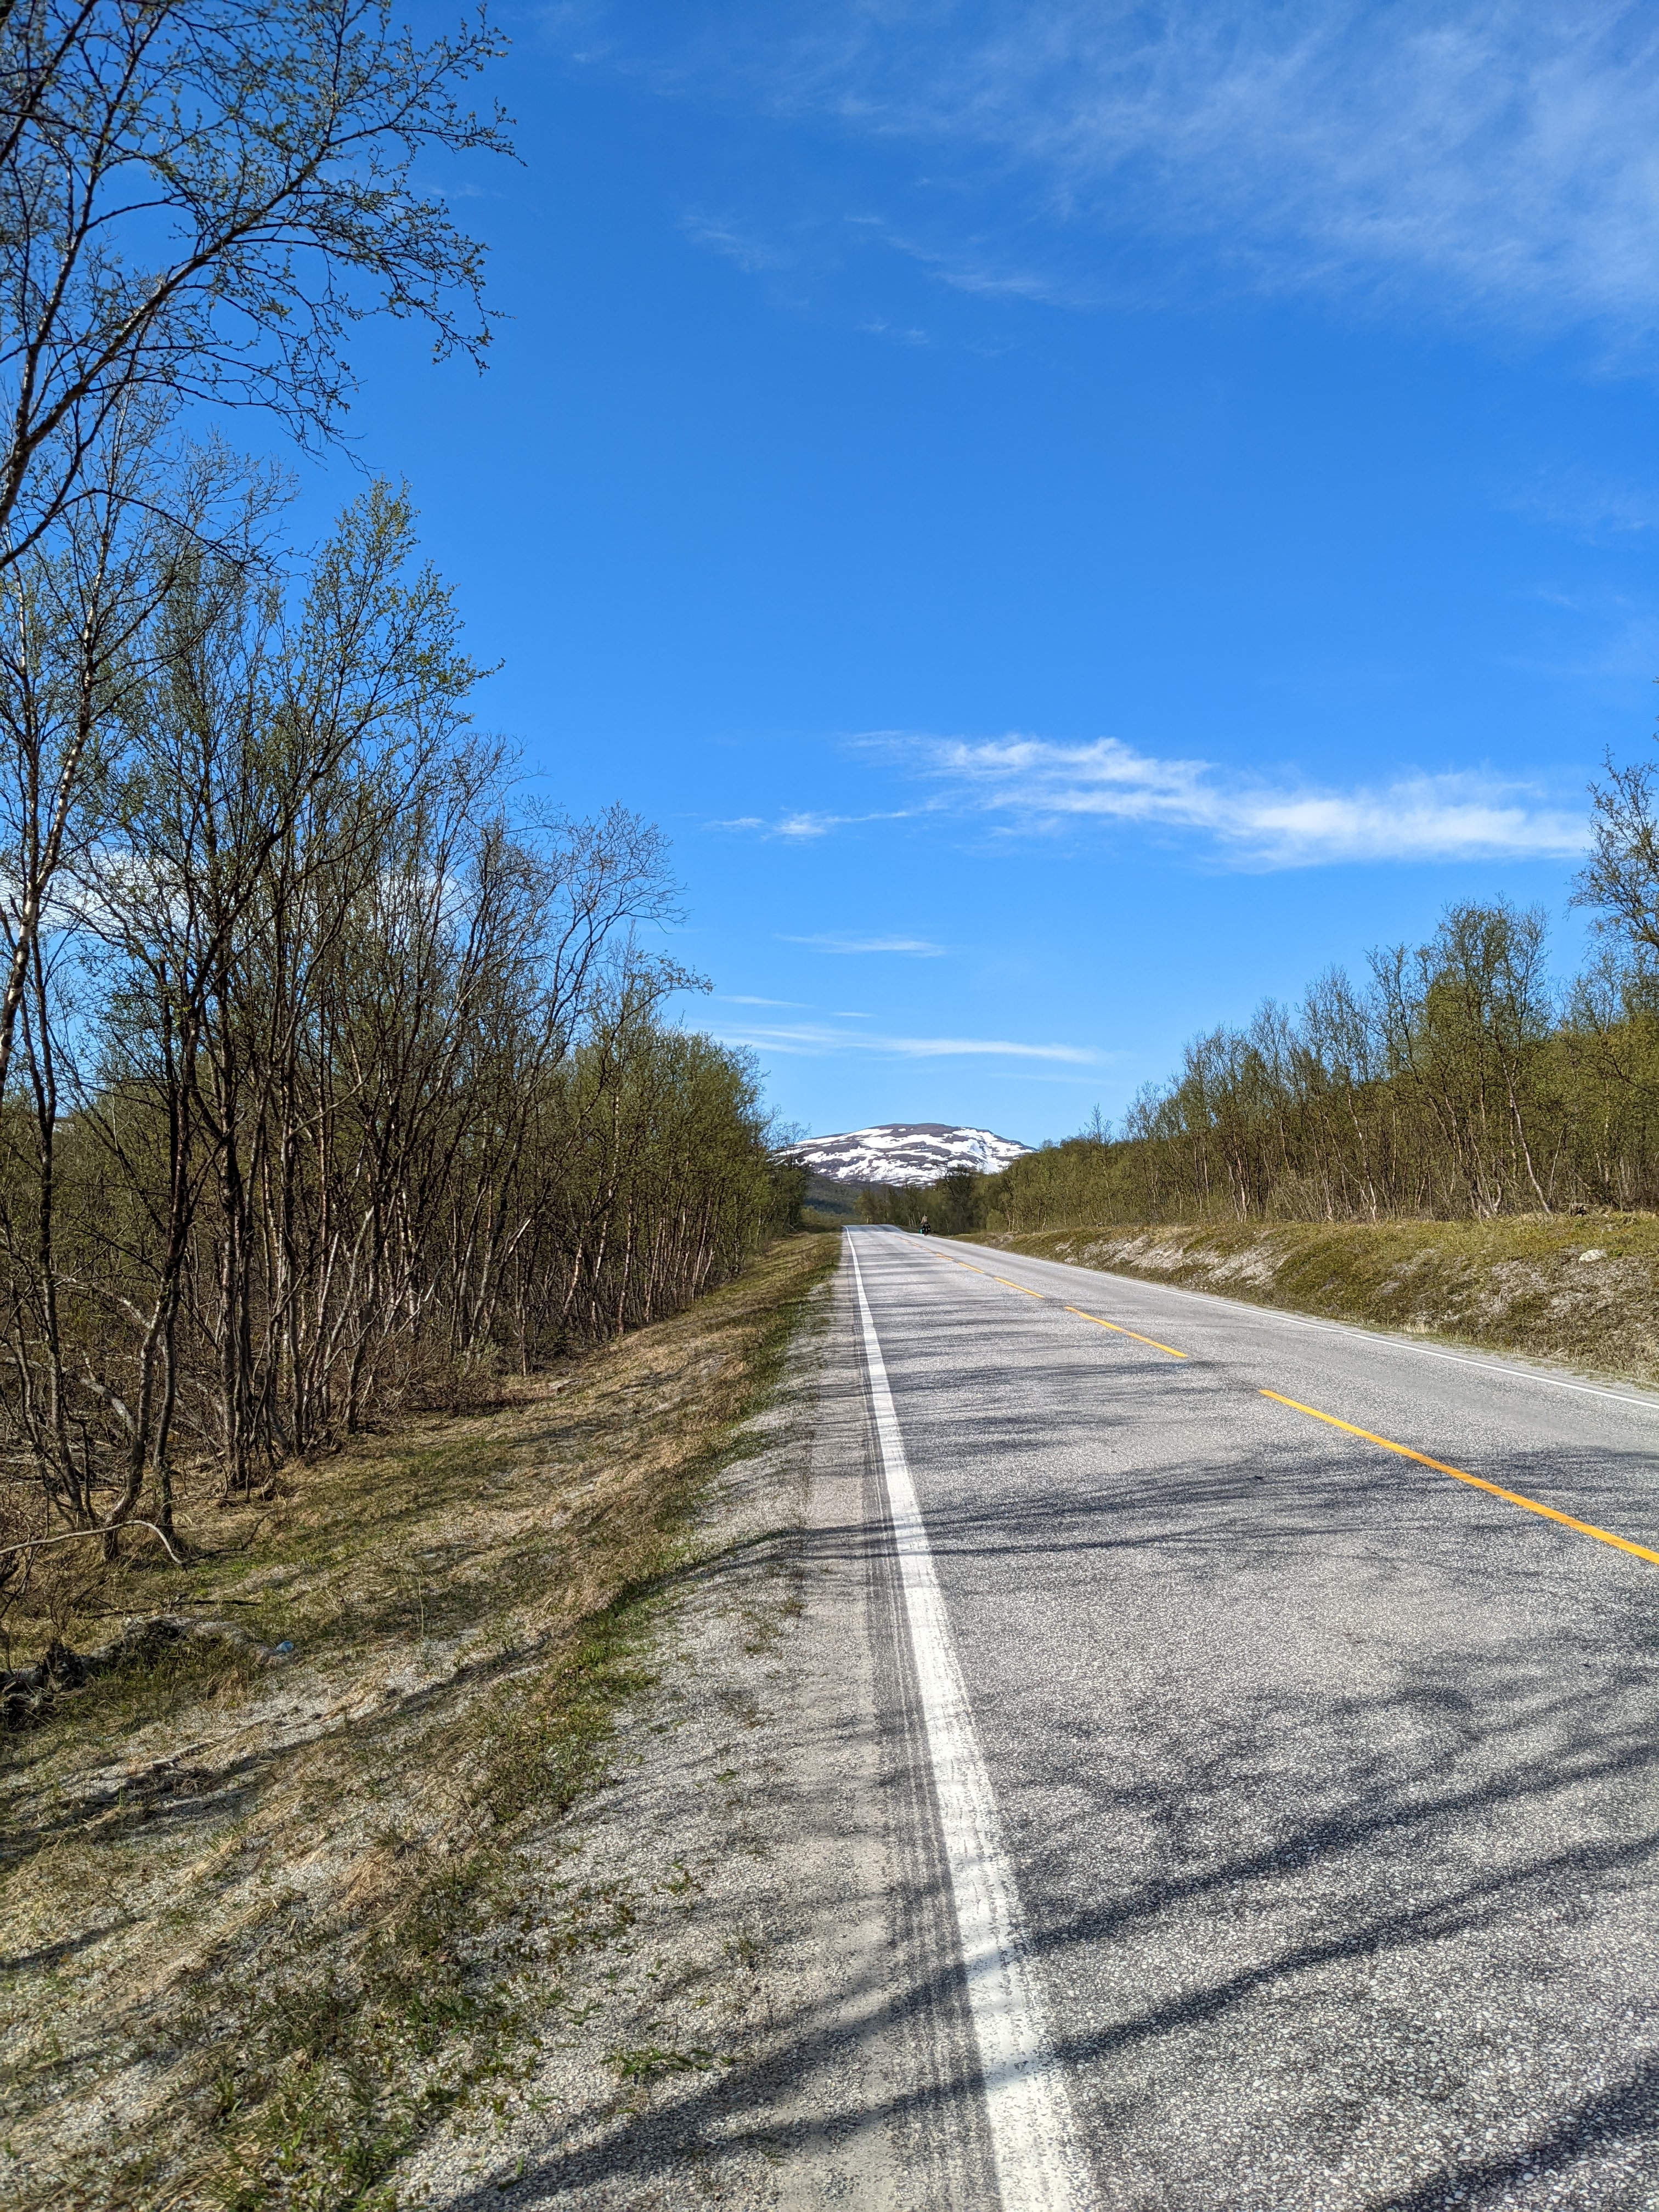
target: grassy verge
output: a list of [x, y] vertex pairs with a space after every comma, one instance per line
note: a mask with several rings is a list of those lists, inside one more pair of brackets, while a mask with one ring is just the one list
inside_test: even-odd
[[[663, 1578], [687, 1554], [689, 1516], [732, 1436], [773, 1386], [802, 1301], [836, 1259], [838, 1239], [802, 1236], [773, 1248], [740, 1282], [598, 1354], [505, 1412], [426, 1421], [309, 1471], [292, 1498], [191, 1526], [200, 1553], [186, 1572], [142, 1558], [96, 1601], [121, 1613], [234, 1618], [261, 1644], [293, 1644], [293, 1657], [274, 1666], [249, 1644], [181, 1644], [64, 1694], [45, 1724], [5, 1740], [0, 1876], [0, 2195], [20, 2207], [389, 2207], [396, 2161], [456, 2106], [489, 2100], [521, 2070], [533, 2020], [560, 2006], [560, 1965], [624, 1929], [632, 1911], [625, 1884], [529, 1885], [524, 1854], [605, 1767], [613, 1712], [650, 1681], [652, 1622]], [[35, 1639], [87, 1630], [58, 1584]]]
[[1659, 1382], [1659, 1219], [1650, 1215], [1511, 1218], [1489, 1221], [1127, 1226], [986, 1235], [979, 1240], [1009, 1250], [1208, 1291], [1286, 1310], [1428, 1334], [1650, 1382]]

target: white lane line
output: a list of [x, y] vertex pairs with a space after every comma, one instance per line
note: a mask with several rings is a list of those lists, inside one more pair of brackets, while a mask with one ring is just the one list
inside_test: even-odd
[[[1013, 1255], [1014, 1260], [1037, 1268], [1050, 1268], [1066, 1274], [1088, 1274], [1139, 1289], [1214, 1305], [1224, 1305], [1242, 1316], [1267, 1323], [1282, 1323], [1317, 1333], [1335, 1334], [1399, 1353], [1463, 1365], [1496, 1376], [1607, 1400], [1650, 1414], [1659, 1413], [1659, 1395], [1645, 1396], [1553, 1376], [1492, 1358], [1459, 1354], [1407, 1340], [1384, 1330], [1314, 1318], [1230, 1298], [1224, 1293], [1204, 1291], [1102, 1270], [1081, 1268], [1071, 1263], [1042, 1261]], [[993, 1256], [993, 1248], [969, 1247], [986, 1253]], [[1006, 1263], [1011, 1255], [994, 1254]]]
[[1002, 1852], [997, 1813], [906, 1455], [854, 1240], [847, 1239], [862, 1330], [878, 1443], [893, 1528], [981, 2067], [1000, 2191], [1006, 2212], [1092, 2212], [1095, 2199], [1076, 2138], [1065, 2083], [1049, 2044], [1025, 1943], [1013, 1875]]

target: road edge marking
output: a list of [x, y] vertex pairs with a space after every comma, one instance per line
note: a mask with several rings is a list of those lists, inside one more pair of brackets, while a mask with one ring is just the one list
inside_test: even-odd
[[1095, 2201], [1074, 2127], [1066, 2086], [1050, 2043], [1027, 1951], [1014, 1877], [1003, 1853], [996, 1807], [909, 1468], [855, 1246], [848, 1239], [878, 1447], [894, 1538], [942, 1831], [1000, 2192], [1007, 2212], [1094, 2212]]
[[1265, 1388], [1259, 1395], [1499, 1498], [1659, 1566], [1659, 1553], [1456, 1468]]

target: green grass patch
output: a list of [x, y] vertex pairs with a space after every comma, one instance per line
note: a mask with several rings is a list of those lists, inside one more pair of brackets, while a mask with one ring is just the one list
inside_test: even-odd
[[721, 2065], [738, 2063], [732, 2057], [723, 2057], [710, 2049], [698, 2047], [686, 2051], [646, 2046], [641, 2048], [619, 2050], [608, 2054], [608, 2060], [624, 2081], [641, 2081], [672, 2075], [711, 2071]]

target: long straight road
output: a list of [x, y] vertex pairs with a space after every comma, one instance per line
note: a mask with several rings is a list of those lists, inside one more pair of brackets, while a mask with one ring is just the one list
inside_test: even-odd
[[976, 2036], [978, 2176], [939, 2197], [1002, 2204], [1422, 2212], [1449, 2205], [1650, 2209], [1659, 2204], [1659, 1397], [974, 1247], [865, 1230], [847, 1238], [872, 1465], [882, 1470], [900, 1684], [955, 1912], [957, 1999]]

